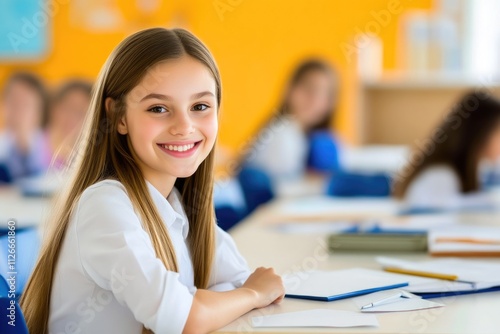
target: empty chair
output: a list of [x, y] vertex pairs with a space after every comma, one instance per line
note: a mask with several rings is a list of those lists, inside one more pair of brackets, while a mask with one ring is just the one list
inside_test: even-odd
[[274, 198], [274, 194], [271, 180], [267, 173], [258, 168], [248, 167], [243, 167], [238, 175], [238, 179], [242, 187], [246, 203], [248, 213], [250, 213], [260, 205], [269, 201]]

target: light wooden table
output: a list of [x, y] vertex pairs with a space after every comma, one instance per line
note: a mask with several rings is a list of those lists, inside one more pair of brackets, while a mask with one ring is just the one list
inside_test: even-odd
[[[447, 305], [441, 308], [407, 312], [377, 314], [380, 326], [375, 328], [251, 328], [251, 317], [317, 308], [356, 311], [354, 303], [348, 299], [331, 302], [323, 302], [286, 299], [279, 305], [275, 305], [262, 309], [252, 311], [220, 330], [216, 333], [247, 333], [251, 332], [266, 333], [426, 333], [430, 334], [457, 333], [500, 333], [500, 292], [441, 298], [437, 301]], [[286, 234], [277, 231], [273, 223], [279, 221], [279, 217], [287, 216], [282, 210], [288, 204], [281, 201], [262, 207], [230, 232], [239, 249], [248, 262], [250, 267], [267, 266], [273, 267], [281, 274], [307, 270], [330, 270], [357, 267], [380, 269], [375, 260], [376, 255], [388, 255], [409, 260], [422, 260], [429, 257], [425, 254], [328, 254], [326, 243], [327, 234], [321, 233], [301, 235], [297, 234]], [[460, 223], [489, 224], [500, 223], [500, 214], [456, 215]], [[370, 217], [370, 209], [363, 205], [354, 216], [358, 218], [363, 215]], [[350, 208], [362, 203], [363, 200], [349, 202]], [[387, 201], [385, 209], [389, 213], [392, 204]], [[334, 209], [329, 211], [325, 209], [332, 218]], [[385, 213], [382, 209], [376, 214]], [[301, 217], [303, 221], [307, 221], [306, 217]], [[500, 261], [495, 258], [488, 261]], [[380, 209], [385, 206], [380, 202]], [[344, 202], [344, 210], [348, 203]]]
[[41, 225], [45, 220], [50, 209], [51, 199], [44, 197], [23, 197], [20, 190], [14, 187], [1, 186], [0, 189], [0, 228], [5, 228], [9, 220], [14, 219], [17, 224], [17, 228], [20, 228]]

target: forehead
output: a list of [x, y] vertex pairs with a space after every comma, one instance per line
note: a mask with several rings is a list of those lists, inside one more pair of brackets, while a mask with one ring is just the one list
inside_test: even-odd
[[310, 71], [303, 76], [301, 81], [305, 83], [317, 82], [326, 83], [330, 83], [332, 80], [331, 75], [327, 72], [322, 70], [316, 69]]
[[165, 94], [180, 99], [204, 91], [209, 91], [216, 95], [216, 82], [211, 72], [206, 65], [188, 55], [177, 59], [172, 59], [160, 62], [149, 68], [139, 83], [132, 90], [130, 94], [130, 99], [139, 101], [143, 97], [151, 93], [156, 93]]

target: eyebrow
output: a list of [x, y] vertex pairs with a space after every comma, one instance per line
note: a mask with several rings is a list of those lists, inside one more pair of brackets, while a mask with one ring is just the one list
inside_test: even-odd
[[[168, 101], [173, 99], [170, 96], [162, 94], [156, 93], [150, 93], [141, 99], [140, 102], [141, 102], [148, 99], [157, 99], [164, 100]], [[210, 96], [215, 97], [213, 93], [209, 91], [205, 91], [197, 93], [196, 93], [191, 96], [191, 99], [197, 99], [206, 96]]]

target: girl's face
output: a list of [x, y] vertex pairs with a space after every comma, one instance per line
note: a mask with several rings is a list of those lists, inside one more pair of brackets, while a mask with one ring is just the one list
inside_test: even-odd
[[15, 132], [20, 132], [25, 134], [36, 131], [40, 126], [42, 114], [43, 103], [42, 99], [34, 89], [22, 82], [13, 82], [10, 87], [9, 87], [5, 97], [5, 116], [6, 126]]
[[483, 158], [493, 162], [497, 161], [500, 157], [500, 125], [499, 123], [494, 131], [493, 131], [488, 140], [483, 154]]
[[146, 179], [154, 184], [159, 185], [165, 184], [166, 178], [171, 181], [178, 177], [188, 177], [192, 175], [208, 155], [214, 146], [218, 127], [216, 91], [216, 83], [209, 69], [200, 62], [188, 56], [159, 63], [150, 68], [142, 80], [126, 97], [126, 113], [118, 125], [119, 133], [128, 135], [140, 167]]
[[307, 129], [315, 126], [323, 121], [331, 111], [332, 107], [332, 94], [333, 86], [331, 76], [327, 73], [317, 70], [308, 73], [295, 85], [290, 89], [288, 100], [288, 106], [293, 114], [301, 125]]

